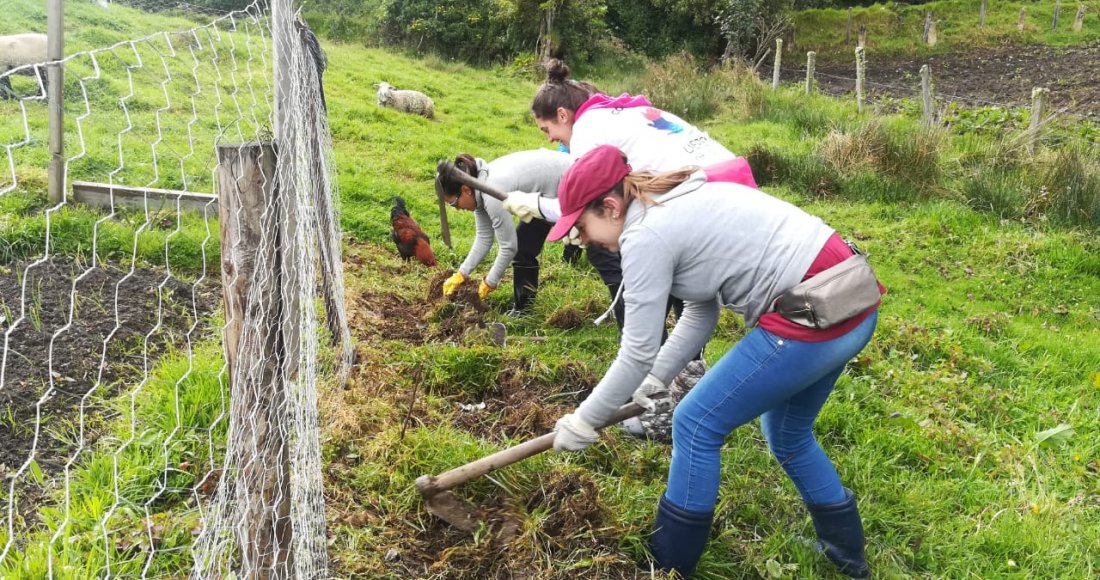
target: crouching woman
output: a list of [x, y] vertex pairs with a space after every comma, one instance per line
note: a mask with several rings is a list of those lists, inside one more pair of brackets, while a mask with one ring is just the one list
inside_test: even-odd
[[[513, 266], [513, 305], [509, 315], [521, 315], [530, 311], [539, 285], [539, 257], [551, 225], [541, 214], [513, 226], [512, 216], [499, 200], [474, 189], [448, 176], [436, 175], [436, 186], [444, 201], [456, 209], [474, 212], [476, 233], [473, 245], [460, 267], [443, 285], [444, 295], [451, 295], [466, 281], [476, 267], [485, 259], [495, 240], [500, 243], [498, 253], [492, 266], [479, 285], [479, 295], [483, 300], [498, 286], [509, 265]], [[554, 198], [562, 175], [571, 163], [569, 156], [562, 152], [538, 149], [512, 153], [488, 162], [465, 153], [457, 155], [453, 164], [459, 170], [513, 196], [522, 196]], [[574, 254], [567, 252], [566, 257]]]
[[[619, 354], [590, 396], [556, 424], [555, 450], [580, 450], [596, 440], [595, 427], [606, 423], [616, 408], [630, 399], [647, 408], [661, 404], [666, 386], [711, 337], [723, 306], [741, 314], [751, 331], [726, 353], [677, 406], [673, 418], [673, 449], [666, 490], [659, 501], [650, 548], [660, 568], [689, 576], [705, 548], [720, 482], [720, 449], [728, 433], [759, 416], [770, 449], [807, 504], [824, 554], [847, 576], [868, 576], [862, 524], [852, 492], [842, 485], [835, 468], [813, 436], [813, 424], [848, 361], [868, 344], [875, 327], [882, 288], [864, 259], [821, 219], [750, 187], [734, 183], [710, 182], [696, 167], [660, 174], [633, 172], [619, 150], [606, 144], [584, 155], [564, 175], [558, 190], [562, 214], [548, 238], [558, 240], [576, 226], [583, 242], [621, 252], [626, 314]], [[668, 295], [684, 298], [685, 310], [664, 346], [660, 346]]]

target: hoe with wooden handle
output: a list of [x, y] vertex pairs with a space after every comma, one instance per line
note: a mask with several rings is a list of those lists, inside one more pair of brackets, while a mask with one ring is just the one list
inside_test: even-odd
[[[419, 477], [415, 482], [417, 488], [424, 497], [429, 512], [460, 529], [469, 532], [475, 531], [479, 523], [478, 510], [449, 491], [452, 488], [482, 476], [492, 471], [538, 454], [553, 447], [555, 433], [551, 432], [517, 445], [437, 475], [427, 475]], [[598, 427], [599, 430], [643, 413], [646, 410], [634, 403], [629, 403], [620, 407], [607, 423]]]
[[507, 194], [483, 181], [478, 179], [459, 169], [451, 162], [447, 160], [440, 160], [437, 165], [437, 176], [450, 178], [483, 193], [502, 201], [507, 200]]

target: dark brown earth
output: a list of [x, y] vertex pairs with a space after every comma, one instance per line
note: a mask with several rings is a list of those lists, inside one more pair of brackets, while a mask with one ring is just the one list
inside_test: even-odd
[[[355, 464], [363, 459], [356, 454], [355, 459], [334, 461], [325, 467], [333, 528], [344, 526], [377, 534], [371, 546], [391, 546], [384, 555], [386, 576], [398, 578], [557, 578], [566, 575], [547, 575], [547, 553], [571, 561], [590, 562], [576, 573], [577, 577], [632, 578], [644, 576], [619, 545], [623, 531], [611, 528], [596, 485], [584, 471], [548, 472], [539, 476], [538, 486], [525, 495], [494, 493], [476, 500], [462, 496], [470, 492], [468, 485], [454, 490], [468, 502], [486, 528], [472, 536], [427, 513], [411, 520], [406, 512], [375, 504], [355, 492]], [[516, 442], [544, 434], [596, 384], [598, 377], [582, 363], [559, 365], [553, 385], [539, 378], [538, 365], [544, 364], [531, 356], [509, 349], [501, 353], [500, 369], [493, 387], [467, 402], [468, 411], [457, 405], [449, 418], [452, 425], [493, 443]], [[466, 344], [484, 348], [493, 325], [487, 318], [488, 307], [477, 297], [475, 282], [463, 285], [453, 299], [444, 298], [440, 287], [452, 272], [440, 270], [425, 281], [428, 290], [419, 299], [389, 294], [386, 289], [370, 285], [349, 299], [349, 318], [360, 345], [395, 340], [411, 345]], [[440, 420], [416, 402], [411, 392], [397, 392], [378, 377], [386, 360], [371, 362], [371, 353], [365, 351], [343, 397], [346, 402], [386, 398], [399, 410], [406, 426]], [[555, 314], [555, 325], [567, 329], [600, 310], [596, 301]], [[343, 577], [376, 577], [379, 569], [359, 570], [355, 562], [334, 560], [334, 572]], [[348, 253], [348, 261], [356, 267], [385, 269], [387, 264], [353, 248]], [[373, 422], [355, 427], [360, 437], [381, 426]], [[416, 385], [422, 380], [414, 375], [409, 380]]]
[[[206, 332], [204, 322], [219, 300], [216, 287], [209, 279], [197, 286], [166, 275], [163, 270], [137, 268], [133, 270], [102, 264], [84, 274], [88, 266], [63, 257], [29, 267], [27, 263], [0, 264], [0, 330], [4, 331], [3, 370], [0, 389], [0, 480], [14, 475], [32, 455], [36, 466], [46, 477], [59, 472], [78, 449], [76, 433], [83, 411], [85, 446], [95, 442], [97, 426], [113, 415], [104, 404], [124, 387], [141, 379], [146, 361], [152, 363], [170, 348], [182, 348], [193, 324], [193, 341]], [[25, 471], [18, 487], [24, 500], [35, 497], [38, 484]], [[22, 501], [22, 508], [31, 509], [34, 501]], [[101, 370], [100, 360], [109, 361]], [[72, 323], [66, 326], [72, 309]]]
[[[878, 56], [869, 52], [867, 60], [867, 84], [869, 96], [911, 97], [920, 95], [920, 67], [925, 64], [930, 65], [936, 97], [973, 106], [1000, 105], [1030, 106], [1032, 89], [1036, 87], [1049, 88], [1054, 109], [1100, 121], [1100, 84], [1096, 70], [1100, 70], [1100, 42], [1086, 47], [1060, 48], [1045, 46], [1008, 46], [977, 48], [966, 51], [920, 58]], [[855, 92], [855, 72], [854, 59], [824, 61], [820, 54], [816, 69], [816, 82], [822, 91], [832, 95]], [[785, 82], [799, 82], [805, 79], [805, 64], [803, 60], [782, 73]]]

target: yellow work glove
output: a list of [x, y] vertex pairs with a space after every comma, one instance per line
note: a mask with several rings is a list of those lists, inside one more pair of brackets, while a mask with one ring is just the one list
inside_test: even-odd
[[478, 294], [480, 299], [484, 300], [495, 288], [494, 286], [490, 286], [486, 281], [482, 280], [479, 286]]
[[446, 280], [443, 285], [443, 294], [448, 297], [454, 294], [457, 290], [466, 280], [466, 276], [460, 272], [456, 272]]

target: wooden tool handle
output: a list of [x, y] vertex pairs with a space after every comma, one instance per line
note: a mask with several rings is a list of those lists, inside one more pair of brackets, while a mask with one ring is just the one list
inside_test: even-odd
[[[415, 483], [420, 492], [426, 497], [430, 497], [440, 492], [477, 478], [492, 471], [538, 454], [553, 447], [555, 433], [551, 432], [517, 445], [447, 471], [435, 476], [426, 475], [418, 478]], [[642, 414], [646, 410], [634, 403], [629, 403], [619, 408], [607, 423], [598, 427], [597, 430], [616, 424], [626, 419]]]
[[501, 201], [507, 200], [507, 194], [455, 167], [451, 161], [445, 160], [441, 160], [437, 166], [437, 170], [440, 174], [491, 196]]

